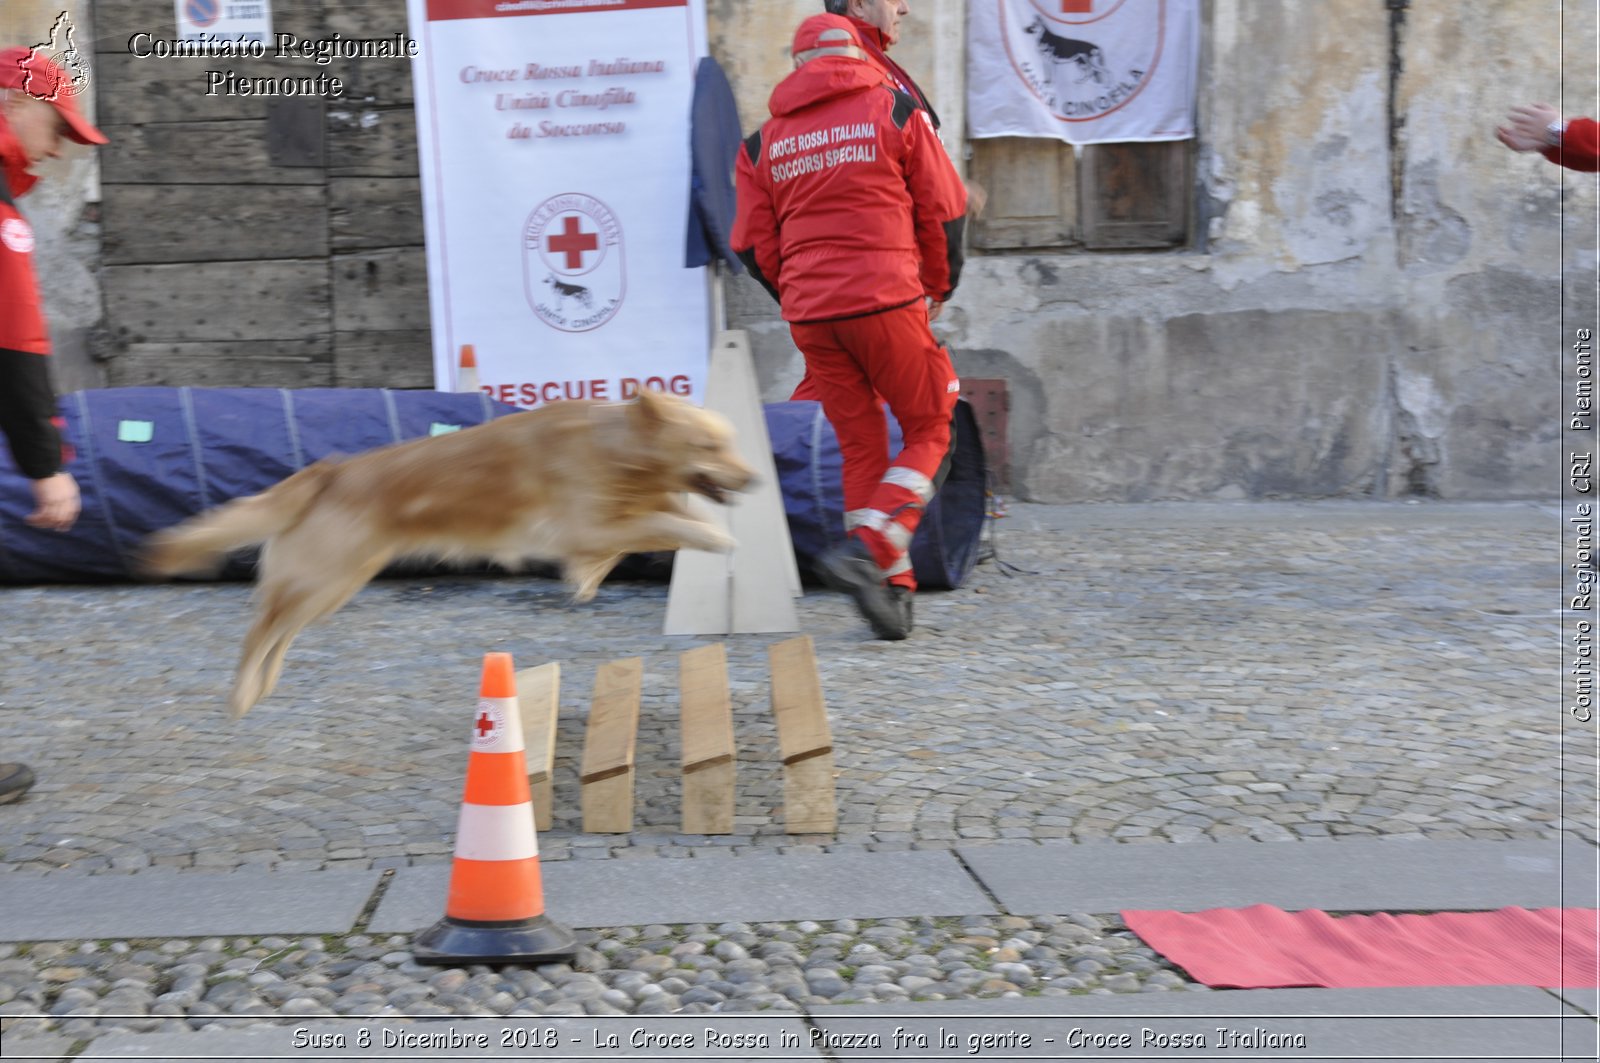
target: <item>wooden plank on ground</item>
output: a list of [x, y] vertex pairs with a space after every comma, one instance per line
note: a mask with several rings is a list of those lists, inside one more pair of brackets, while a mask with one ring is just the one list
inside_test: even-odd
[[596, 833], [626, 833], [632, 829], [635, 745], [642, 681], [642, 659], [635, 657], [603, 664], [597, 672], [581, 767], [581, 797], [584, 831]]
[[680, 698], [683, 788], [682, 793], [682, 832], [688, 834], [731, 834], [733, 827], [736, 757], [725, 647], [719, 643], [688, 650], [680, 656]]
[[525, 758], [537, 829], [547, 831], [553, 829], [553, 767], [559, 703], [560, 667], [559, 662], [551, 662], [544, 665], [517, 671], [515, 681], [525, 745]]
[[811, 636], [801, 636], [771, 645], [768, 650], [772, 687], [772, 703], [779, 736], [780, 754], [784, 765], [785, 827], [787, 833], [833, 833], [837, 826], [833, 747]]

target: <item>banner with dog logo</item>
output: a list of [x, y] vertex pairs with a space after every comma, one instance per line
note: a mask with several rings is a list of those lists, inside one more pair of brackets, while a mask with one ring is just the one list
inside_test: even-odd
[[968, 124], [973, 138], [1010, 136], [1055, 138], [1074, 143], [1183, 140], [1193, 137], [1199, 34], [1198, 0], [972, 0], [968, 12]]
[[411, 30], [419, 46], [413, 65], [436, 386], [445, 391], [474, 386], [460, 368], [470, 348], [479, 387], [496, 399], [529, 408], [562, 399], [623, 400], [647, 386], [700, 400], [710, 349], [706, 271], [683, 267], [690, 187], [690, 115], [695, 68], [706, 51], [705, 0], [408, 0]]

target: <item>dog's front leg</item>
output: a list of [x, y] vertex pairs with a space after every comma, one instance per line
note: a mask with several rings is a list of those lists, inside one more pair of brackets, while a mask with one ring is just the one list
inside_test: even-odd
[[672, 550], [686, 548], [719, 553], [729, 553], [738, 545], [733, 538], [716, 525], [689, 515], [672, 512], [655, 512], [631, 522], [618, 530], [620, 535], [649, 541], [651, 545], [625, 547], [629, 550]]
[[622, 552], [600, 556], [587, 555], [567, 559], [563, 567], [564, 577], [574, 587], [573, 599], [577, 604], [591, 601], [604, 579], [623, 557]]

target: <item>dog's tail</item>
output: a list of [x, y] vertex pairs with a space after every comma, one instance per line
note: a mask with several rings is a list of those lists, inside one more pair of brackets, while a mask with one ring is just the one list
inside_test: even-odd
[[293, 526], [327, 485], [337, 465], [324, 460], [306, 468], [264, 492], [237, 499], [149, 537], [136, 560], [139, 573], [152, 578], [217, 571], [228, 552], [263, 543]]

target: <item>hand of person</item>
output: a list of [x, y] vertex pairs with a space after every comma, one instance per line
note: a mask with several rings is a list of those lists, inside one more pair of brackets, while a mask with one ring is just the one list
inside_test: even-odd
[[1507, 117], [1508, 124], [1496, 128], [1496, 135], [1502, 144], [1514, 151], [1521, 152], [1537, 151], [1550, 146], [1547, 127], [1561, 120], [1561, 115], [1555, 107], [1545, 102], [1512, 108]]
[[938, 319], [943, 309], [944, 303], [937, 301], [930, 296], [927, 301], [928, 305], [928, 319], [930, 324]]
[[79, 515], [81, 502], [79, 489], [74, 478], [69, 473], [60, 472], [52, 476], [32, 482], [36, 506], [35, 511], [25, 518], [26, 523], [34, 527], [64, 532], [70, 529]]
[[967, 199], [966, 215], [970, 218], [977, 218], [981, 216], [987, 201], [987, 191], [983, 185], [973, 180], [966, 181]]

